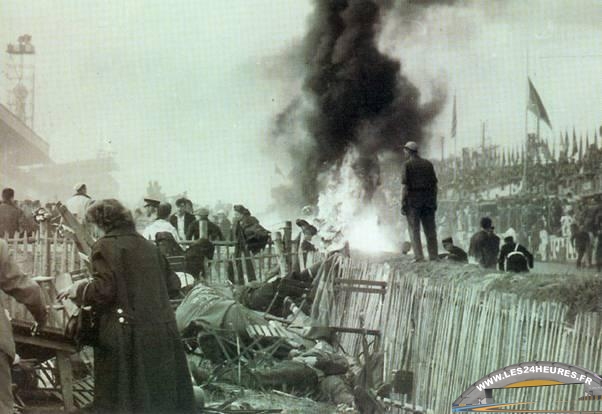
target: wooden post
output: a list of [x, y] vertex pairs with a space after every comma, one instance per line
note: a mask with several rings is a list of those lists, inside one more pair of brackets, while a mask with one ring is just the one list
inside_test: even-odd
[[62, 250], [62, 248], [60, 252], [59, 249], [58, 236], [56, 232], [55, 232], [52, 239], [52, 258], [51, 256], [52, 261], [51, 274], [49, 274], [49, 276], [53, 276], [59, 273], [59, 267], [60, 259], [59, 255]]
[[51, 276], [51, 251], [50, 240], [48, 236], [48, 224], [45, 220], [44, 222], [40, 223], [40, 237], [42, 244], [42, 261], [43, 265], [42, 271], [44, 276]]
[[210, 270], [211, 274], [212, 272], [212, 268], [213, 268], [217, 271], [218, 276], [222, 274], [220, 267], [221, 267], [222, 257], [222, 246], [218, 245], [216, 247], [216, 255], [215, 260], [211, 263]]
[[208, 238], [208, 224], [207, 220], [200, 220], [199, 223], [199, 239]]
[[292, 239], [292, 221], [286, 221], [283, 231], [283, 237], [284, 249], [282, 253], [284, 254], [286, 259], [288, 268], [290, 269], [291, 261], [292, 245], [291, 247]]
[[267, 249], [268, 258], [267, 259], [267, 268], [270, 269], [272, 268], [273, 249], [273, 242], [272, 242], [268, 244]]
[[69, 354], [62, 351], [57, 351], [56, 356], [61, 387], [61, 392], [63, 399], [64, 411], [69, 412], [75, 408], [73, 397], [73, 375], [71, 363], [69, 358]]
[[63, 238], [62, 241], [62, 247], [61, 264], [60, 273], [68, 272], [67, 267], [67, 260], [69, 252], [70, 243], [68, 243], [68, 239]]
[[38, 244], [39, 230], [35, 230], [33, 237], [32, 246], [32, 257], [33, 263], [32, 267], [33, 271], [31, 272], [35, 275], [38, 274], [37, 271], [37, 265], [38, 261], [37, 257], [38, 253]]
[[274, 243], [274, 248], [276, 252], [281, 276], [284, 276], [288, 274], [288, 270], [286, 260], [284, 253], [284, 248], [282, 236], [280, 232], [272, 232], [272, 239]]
[[291, 247], [289, 256], [290, 258], [291, 267], [290, 267], [292, 271], [296, 271], [303, 270], [304, 266], [303, 265], [303, 256], [300, 250], [301, 239], [301, 235], [300, 235], [291, 241]]

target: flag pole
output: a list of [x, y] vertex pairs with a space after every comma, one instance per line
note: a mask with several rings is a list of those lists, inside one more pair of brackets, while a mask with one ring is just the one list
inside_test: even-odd
[[456, 105], [456, 94], [454, 93], [452, 120], [451, 138], [454, 143], [454, 147], [453, 151], [454, 155], [454, 181], [456, 180], [457, 174], [458, 163], [457, 142], [457, 117], [456, 110], [457, 112]]
[[521, 189], [523, 192], [526, 191], [526, 187], [527, 171], [527, 164], [526, 160], [527, 156], [528, 130], [528, 115], [529, 95], [530, 91], [529, 84], [529, 48], [527, 43], [526, 58], [526, 93], [527, 91], [525, 110], [525, 123], [524, 140], [525, 156], [523, 160], [523, 173]]
[[452, 139], [454, 143], [454, 180], [456, 179], [457, 171], [458, 160], [457, 145], [457, 139], [456, 137], [452, 138]]

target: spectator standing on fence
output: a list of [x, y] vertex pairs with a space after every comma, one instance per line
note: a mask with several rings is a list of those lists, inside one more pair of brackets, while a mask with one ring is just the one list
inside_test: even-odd
[[437, 207], [437, 185], [438, 181], [432, 163], [418, 155], [418, 146], [414, 141], [409, 141], [404, 146], [404, 151], [409, 158], [402, 166], [402, 190], [401, 213], [406, 216], [413, 250], [416, 262], [424, 260], [421, 239], [421, 225], [426, 237], [427, 247], [430, 260], [438, 260], [438, 251], [435, 218], [435, 214]]
[[586, 253], [590, 246], [591, 241], [590, 238], [589, 233], [585, 231], [581, 228], [574, 222], [571, 226], [571, 234], [570, 241], [575, 249], [577, 254], [576, 267], [580, 268], [583, 266], [587, 266], [587, 262], [583, 262], [584, 257]]
[[171, 205], [168, 203], [160, 203], [157, 208], [157, 218], [145, 228], [142, 234], [146, 239], [150, 240], [155, 241], [157, 233], [170, 233], [173, 237], [176, 242], [179, 242], [179, 236], [177, 231], [173, 225], [168, 221], [171, 211]]
[[0, 238], [4, 238], [6, 234], [10, 238], [14, 237], [15, 234], [23, 229], [24, 221], [24, 213], [16, 204], [14, 200], [14, 190], [11, 188], [4, 188], [2, 191], [2, 203], [0, 203]]
[[87, 193], [87, 188], [86, 184], [80, 183], [81, 184], [76, 184], [74, 188], [75, 194], [71, 197], [65, 202], [65, 206], [73, 215], [80, 223], [84, 223], [86, 211], [93, 201]]
[[491, 219], [488, 217], [483, 217], [481, 220], [481, 229], [471, 237], [468, 255], [471, 257], [484, 268], [491, 268], [495, 269], [498, 258], [500, 241], [499, 237], [495, 234]]
[[177, 209], [177, 213], [172, 215], [169, 220], [172, 226], [176, 228], [178, 235], [180, 240], [190, 240], [190, 237], [188, 237], [188, 232], [191, 225], [195, 220], [195, 216], [187, 211], [188, 205], [188, 200], [185, 198], [179, 198], [175, 203]]
[[[13, 297], [19, 302], [25, 305], [29, 311], [34, 317], [38, 325], [37, 330], [41, 330], [46, 323], [48, 312], [41, 289], [38, 285], [22, 272], [10, 255], [6, 240], [0, 239], [0, 290]], [[12, 328], [4, 309], [0, 304], [0, 413], [13, 413], [13, 402], [11, 372], [11, 367], [16, 356], [15, 345], [12, 333]]]

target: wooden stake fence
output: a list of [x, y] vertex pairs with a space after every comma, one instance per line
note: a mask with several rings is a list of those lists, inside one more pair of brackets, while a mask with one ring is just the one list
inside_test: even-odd
[[[18, 234], [11, 238], [5, 237], [14, 260], [25, 273], [34, 277], [50, 277], [55, 278], [57, 275], [79, 270], [80, 263], [75, 244], [70, 238], [62, 238], [56, 233], [50, 236], [47, 223], [41, 223], [39, 231], [28, 237], [26, 233]], [[0, 293], [0, 301], [14, 320], [25, 322], [33, 322], [33, 319], [24, 306], [19, 304], [10, 296]], [[64, 316], [62, 312], [51, 312], [46, 328], [62, 334], [64, 325]], [[46, 302], [52, 304], [57, 293], [54, 284], [54, 280], [39, 282], [46, 297]]]
[[[381, 329], [385, 356], [385, 379], [391, 380], [394, 371], [412, 371], [414, 375], [414, 392], [411, 400], [438, 413], [450, 412], [452, 402], [468, 387], [488, 373], [511, 364], [536, 360], [562, 362], [583, 367], [596, 372], [602, 372], [602, 336], [600, 332], [602, 319], [598, 313], [579, 313], [574, 321], [569, 320], [568, 309], [565, 305], [520, 298], [512, 294], [487, 290], [486, 282], [455, 281], [443, 273], [450, 273], [450, 268], [434, 267], [390, 268], [385, 265], [358, 265], [349, 261], [340, 267], [340, 277], [359, 279], [388, 281], [387, 293], [383, 305], [358, 294], [335, 299], [344, 309], [338, 317], [342, 325], [357, 324], [360, 313], [364, 316], [366, 327]], [[497, 390], [494, 394], [495, 401], [537, 401], [549, 404], [543, 408], [550, 408], [551, 402], [575, 400], [582, 395], [582, 388], [566, 386]], [[361, 351], [357, 336], [343, 334], [341, 340], [345, 349], [357, 353]], [[579, 409], [600, 409], [600, 402], [588, 401], [571, 404]]]

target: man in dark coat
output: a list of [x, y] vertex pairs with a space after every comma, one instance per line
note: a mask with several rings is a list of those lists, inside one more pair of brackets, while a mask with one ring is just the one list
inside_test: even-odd
[[529, 272], [529, 269], [532, 269], [534, 264], [534, 259], [532, 253], [528, 251], [525, 247], [515, 242], [512, 235], [510, 235], [504, 238], [504, 243], [502, 246], [498, 262], [498, 268], [503, 271], [510, 272]]
[[498, 259], [500, 241], [499, 237], [495, 235], [491, 220], [488, 216], [481, 219], [481, 230], [476, 233], [471, 237], [468, 255], [476, 260], [482, 267], [487, 268], [495, 269]]
[[187, 239], [190, 240], [207, 239], [212, 242], [215, 241], [220, 241], [224, 239], [222, 232], [219, 226], [209, 220], [209, 210], [205, 208], [201, 208], [196, 212], [199, 218], [191, 223], [187, 231]]
[[190, 240], [190, 237], [188, 237], [190, 227], [195, 220], [195, 216], [187, 211], [188, 201], [186, 198], [179, 198], [175, 203], [178, 212], [170, 216], [169, 222], [176, 228], [180, 241]]
[[72, 287], [68, 292], [59, 295], [59, 299], [69, 296], [79, 305], [91, 305], [99, 317], [99, 342], [94, 349], [94, 409], [102, 413], [195, 413], [192, 385], [182, 342], [177, 330], [174, 312], [169, 301], [169, 292], [180, 288], [178, 277], [171, 271], [167, 261], [152, 241], [146, 240], [136, 232], [131, 214], [116, 200], [103, 200], [91, 206], [86, 216], [87, 220], [99, 226], [106, 233], [94, 245], [90, 256], [94, 279]]
[[[34, 317], [38, 324], [38, 329], [42, 328], [47, 319], [48, 313], [40, 286], [33, 281], [21, 271], [10, 255], [8, 244], [5, 240], [0, 239], [0, 289], [27, 307]], [[6, 316], [4, 308], [0, 304], [0, 413], [13, 413], [13, 400], [11, 378], [11, 367], [16, 354], [11, 324]]]
[[[258, 219], [251, 215], [250, 211], [242, 205], [233, 205], [233, 231], [232, 229], [233, 239], [236, 243], [234, 255], [238, 277], [237, 284], [244, 284], [244, 274], [246, 274], [248, 282], [256, 279], [255, 272], [253, 265], [252, 254], [257, 253], [265, 247], [269, 235], [265, 229], [260, 225]], [[234, 268], [229, 266], [229, 278], [234, 283]]]
[[447, 260], [457, 262], [464, 263], [468, 263], [468, 255], [464, 250], [459, 247], [454, 245], [451, 236], [442, 240], [442, 244], [444, 248], [448, 253], [443, 255]]
[[420, 232], [421, 224], [426, 236], [427, 248], [430, 260], [438, 260], [438, 251], [435, 218], [435, 212], [437, 208], [437, 185], [438, 181], [432, 163], [418, 156], [418, 145], [411, 141], [405, 144], [404, 150], [410, 159], [402, 165], [402, 214], [406, 216], [416, 262], [424, 260]]
[[14, 190], [11, 188], [6, 188], [2, 190], [2, 203], [0, 203], [0, 238], [4, 238], [6, 233], [10, 239], [15, 236], [13, 235], [22, 229], [24, 222], [24, 215], [22, 210], [18, 208], [14, 201]]
[[591, 244], [591, 240], [589, 234], [575, 223], [570, 225], [571, 234], [570, 241], [577, 253], [576, 267], [580, 268], [583, 266], [587, 266], [587, 262], [582, 263], [583, 259]]

